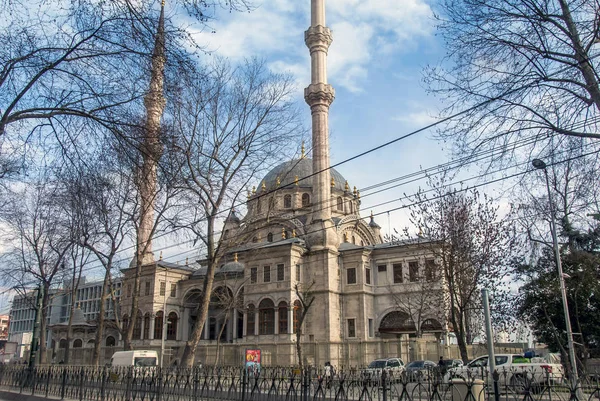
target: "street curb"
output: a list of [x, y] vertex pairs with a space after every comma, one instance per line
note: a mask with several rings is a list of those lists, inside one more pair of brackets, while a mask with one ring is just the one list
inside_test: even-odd
[[8, 391], [4, 390], [0, 390], [0, 400], [5, 401], [40, 401], [53, 400], [57, 400], [60, 398], [50, 397], [47, 398], [42, 396], [21, 393]]

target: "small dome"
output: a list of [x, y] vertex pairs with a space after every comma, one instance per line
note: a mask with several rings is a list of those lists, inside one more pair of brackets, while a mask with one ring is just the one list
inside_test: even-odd
[[370, 227], [375, 229], [379, 229], [381, 228], [375, 221], [373, 216], [371, 216], [369, 225]]
[[87, 324], [87, 322], [85, 318], [84, 313], [80, 308], [76, 308], [73, 313], [72, 319], [71, 322], [72, 325], [83, 325]]
[[224, 274], [239, 273], [243, 273], [244, 269], [244, 264], [240, 262], [234, 261], [233, 262], [229, 262], [225, 264], [218, 270], [217, 274]]
[[225, 223], [232, 223], [237, 224], [239, 225], [241, 221], [239, 217], [236, 214], [235, 210], [232, 210], [232, 211], [228, 217], [226, 218]]
[[192, 275], [193, 278], [205, 277], [207, 273], [207, 267], [203, 266], [201, 266], [193, 272]]
[[[277, 166], [267, 173], [262, 182], [264, 182], [268, 191], [277, 188], [278, 178], [280, 187], [287, 186], [292, 189], [295, 184], [295, 176], [299, 178], [298, 186], [302, 188], [312, 188], [312, 178], [301, 179], [313, 175], [313, 170], [312, 159], [308, 158], [303, 158], [285, 162]], [[338, 172], [331, 167], [330, 173], [335, 183], [334, 188], [341, 191], [344, 191], [346, 179]]]

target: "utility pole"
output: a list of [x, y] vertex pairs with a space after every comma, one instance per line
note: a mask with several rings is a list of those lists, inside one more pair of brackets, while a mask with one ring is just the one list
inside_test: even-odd
[[40, 284], [37, 291], [36, 304], [34, 318], [34, 324], [30, 348], [29, 363], [29, 367], [31, 368], [35, 367], [37, 354], [39, 348], [38, 345], [38, 337], [37, 333], [39, 329], [40, 324], [39, 320], [40, 320], [43, 295], [43, 286], [44, 285]]

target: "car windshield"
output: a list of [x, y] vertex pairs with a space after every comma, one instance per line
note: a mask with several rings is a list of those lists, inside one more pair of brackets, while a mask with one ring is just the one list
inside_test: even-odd
[[413, 361], [407, 365], [407, 368], [420, 368], [424, 366], [424, 361]]
[[384, 360], [376, 360], [372, 362], [371, 362], [368, 367], [371, 368], [381, 368], [385, 367], [386, 361]]
[[134, 358], [134, 366], [144, 367], [149, 366], [156, 366], [157, 358], [155, 357], [138, 357]]

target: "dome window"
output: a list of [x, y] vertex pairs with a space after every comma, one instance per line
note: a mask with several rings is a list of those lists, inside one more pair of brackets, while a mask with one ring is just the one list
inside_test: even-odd
[[273, 235], [272, 233], [268, 233], [267, 237], [267, 241], [269, 242], [273, 242]]
[[310, 205], [310, 195], [308, 193], [304, 193], [303, 195], [302, 193], [302, 207], [306, 207]]
[[339, 211], [343, 211], [344, 209], [343, 205], [343, 201], [342, 197], [337, 197], [337, 208]]
[[284, 208], [288, 208], [288, 209], [292, 207], [292, 198], [290, 194], [288, 194], [284, 196]]

